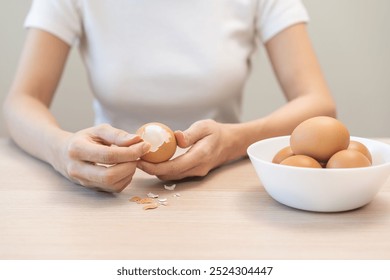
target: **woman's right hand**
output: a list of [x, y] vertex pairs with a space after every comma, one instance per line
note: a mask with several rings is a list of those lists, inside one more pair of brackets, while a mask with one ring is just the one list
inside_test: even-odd
[[149, 148], [149, 144], [143, 143], [140, 137], [112, 127], [108, 125], [102, 125], [82, 130], [76, 133], [70, 133], [61, 129], [49, 108], [54, 96], [69, 54], [71, 46], [56, 36], [39, 28], [30, 28], [20, 60], [19, 66], [9, 93], [4, 103], [4, 115], [11, 136], [17, 144], [27, 152], [36, 157], [51, 164], [55, 169], [72, 181], [87, 187], [92, 187], [111, 192], [120, 192], [130, 183], [136, 169], [136, 162]]
[[66, 177], [72, 181], [83, 186], [109, 192], [120, 192], [129, 185], [135, 172], [137, 164], [137, 160], [150, 149], [150, 144], [143, 142], [140, 136], [128, 133], [122, 130], [114, 128], [108, 124], [104, 124], [79, 131], [73, 134], [69, 134], [61, 141], [60, 146], [51, 162], [54, 168]]

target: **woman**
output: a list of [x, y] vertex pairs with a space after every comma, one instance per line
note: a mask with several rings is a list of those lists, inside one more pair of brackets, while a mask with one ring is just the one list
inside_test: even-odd
[[[147, 1], [41, 0], [34, 1], [25, 23], [28, 33], [18, 70], [4, 106], [5, 117], [12, 137], [18, 145], [34, 156], [49, 163], [65, 177], [81, 185], [111, 192], [121, 192], [131, 181], [137, 167], [164, 180], [176, 180], [193, 176], [205, 176], [210, 170], [227, 162], [244, 156], [250, 143], [269, 137], [289, 134], [297, 124], [305, 119], [318, 115], [335, 116], [335, 105], [327, 87], [309, 39], [305, 24], [309, 18], [300, 0], [247, 0]], [[70, 50], [74, 45], [78, 46], [88, 72], [94, 94], [95, 126], [74, 133], [63, 130], [57, 123], [49, 109]], [[250, 58], [259, 42], [264, 45], [282, 89], [288, 101], [285, 105], [265, 117], [244, 123], [238, 122], [243, 88], [250, 69]], [[176, 130], [175, 134], [179, 147], [190, 148], [185, 154], [165, 163], [153, 164], [138, 160], [151, 146], [132, 133], [141, 125], [151, 121], [159, 121]]]

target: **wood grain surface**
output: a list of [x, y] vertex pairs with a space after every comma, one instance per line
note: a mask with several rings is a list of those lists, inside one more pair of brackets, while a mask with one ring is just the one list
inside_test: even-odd
[[[219, 168], [202, 179], [193, 179], [177, 182], [175, 190], [169, 191], [164, 188], [165, 183], [140, 171], [136, 175], [129, 187], [119, 194], [110, 194], [87, 189], [72, 183], [54, 171], [50, 166], [27, 155], [8, 139], [0, 139], [0, 259], [194, 259], [390, 259], [390, 180], [371, 203], [357, 210], [339, 213], [316, 213], [298, 210], [280, 204], [272, 199], [264, 190], [249, 160], [245, 159]], [[128, 200], [134, 196], [146, 197], [149, 191], [167, 199], [168, 205], [145, 211], [142, 205]], [[389, 142], [388, 138], [380, 140]]]

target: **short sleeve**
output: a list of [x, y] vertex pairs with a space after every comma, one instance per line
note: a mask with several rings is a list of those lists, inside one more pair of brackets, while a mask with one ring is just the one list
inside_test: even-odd
[[309, 22], [309, 17], [307, 11], [303, 4], [300, 0], [259, 0], [257, 28], [259, 32], [260, 36], [260, 40], [264, 43], [280, 32], [284, 29], [294, 24], [302, 22]]
[[80, 38], [82, 27], [82, 22], [77, 0], [33, 0], [32, 5], [23, 25], [27, 28], [38, 28], [46, 31], [58, 37], [70, 45], [72, 45]]

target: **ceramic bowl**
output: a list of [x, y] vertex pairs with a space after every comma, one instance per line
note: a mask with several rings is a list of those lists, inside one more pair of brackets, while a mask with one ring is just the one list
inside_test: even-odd
[[272, 198], [281, 203], [291, 207], [303, 210], [323, 212], [335, 212], [351, 210], [361, 207], [372, 201], [382, 186], [384, 185], [390, 174], [390, 145], [374, 140], [357, 137], [351, 137], [351, 139], [363, 143], [368, 148], [372, 155], [373, 163], [371, 167], [355, 168], [325, 169], [296, 167], [277, 164], [272, 163], [273, 156], [282, 148], [289, 145], [290, 136], [282, 136], [259, 141], [249, 146], [247, 152], [251, 161], [262, 184], [267, 192]]

